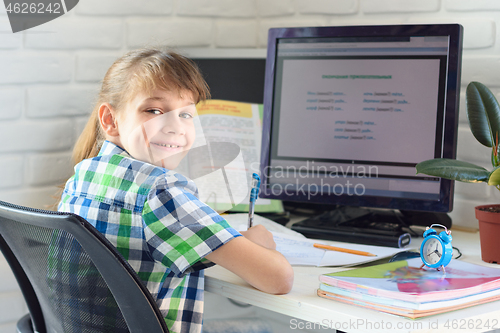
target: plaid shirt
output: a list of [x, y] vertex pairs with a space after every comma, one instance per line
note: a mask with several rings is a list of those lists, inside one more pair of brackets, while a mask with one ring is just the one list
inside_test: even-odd
[[196, 185], [190, 180], [175, 172], [133, 159], [127, 152], [114, 144], [106, 141], [97, 157], [85, 160], [75, 166], [75, 175], [68, 180], [59, 205], [58, 211], [71, 212], [81, 216], [91, 223], [114, 245], [135, 270], [155, 299], [171, 332], [200, 332], [202, 323], [204, 279], [203, 269], [209, 266], [203, 263], [204, 257], [228, 241], [240, 235], [236, 230], [232, 229], [222, 217], [198, 199]]

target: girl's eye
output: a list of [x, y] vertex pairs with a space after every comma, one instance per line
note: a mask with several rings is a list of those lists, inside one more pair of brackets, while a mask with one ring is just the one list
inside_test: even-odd
[[156, 109], [150, 109], [148, 110], [147, 111], [147, 112], [155, 115], [159, 115], [163, 113], [160, 110]]
[[189, 113], [185, 112], [184, 112], [179, 115], [182, 118], [189, 119], [194, 117]]

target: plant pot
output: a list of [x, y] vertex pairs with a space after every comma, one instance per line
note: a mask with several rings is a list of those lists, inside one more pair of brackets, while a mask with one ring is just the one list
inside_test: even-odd
[[[484, 205], [475, 207], [475, 215], [479, 222], [479, 228], [482, 260], [489, 263], [495, 263], [500, 264], [500, 240], [499, 242], [500, 235], [500, 205]], [[482, 210], [480, 209], [489, 208], [497, 208], [499, 212]]]

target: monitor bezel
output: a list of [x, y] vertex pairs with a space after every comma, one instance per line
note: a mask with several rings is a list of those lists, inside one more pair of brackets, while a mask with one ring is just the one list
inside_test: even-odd
[[376, 37], [399, 36], [404, 37], [419, 36], [449, 36], [449, 50], [444, 123], [443, 144], [442, 158], [456, 159], [456, 153], [458, 126], [458, 109], [460, 93], [463, 29], [460, 24], [426, 24], [424, 25], [382, 25], [360, 26], [308, 27], [272, 28], [269, 31], [266, 63], [264, 99], [263, 129], [260, 170], [262, 179], [259, 197], [273, 199], [324, 204], [383, 208], [410, 211], [421, 211], [446, 213], [452, 211], [453, 207], [454, 181], [441, 178], [440, 195], [439, 201], [388, 197], [341, 195], [317, 195], [313, 197], [306, 193], [298, 193], [292, 196], [286, 193], [273, 193], [268, 186], [269, 182], [266, 173], [270, 160], [270, 146], [272, 122], [272, 114], [275, 70], [277, 58], [277, 46], [279, 38], [322, 37]]

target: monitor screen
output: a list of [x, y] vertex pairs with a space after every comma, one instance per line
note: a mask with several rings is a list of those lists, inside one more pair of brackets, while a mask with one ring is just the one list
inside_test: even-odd
[[462, 43], [462, 27], [457, 24], [438, 24], [434, 25], [405, 25], [293, 28], [272, 28], [269, 32], [265, 79], [263, 131], [261, 166], [262, 187], [260, 197], [313, 203], [384, 208], [413, 211], [448, 212], [452, 210], [453, 196], [453, 181], [416, 174], [415, 165], [424, 160], [440, 157], [455, 158], [458, 121], [458, 108]]

